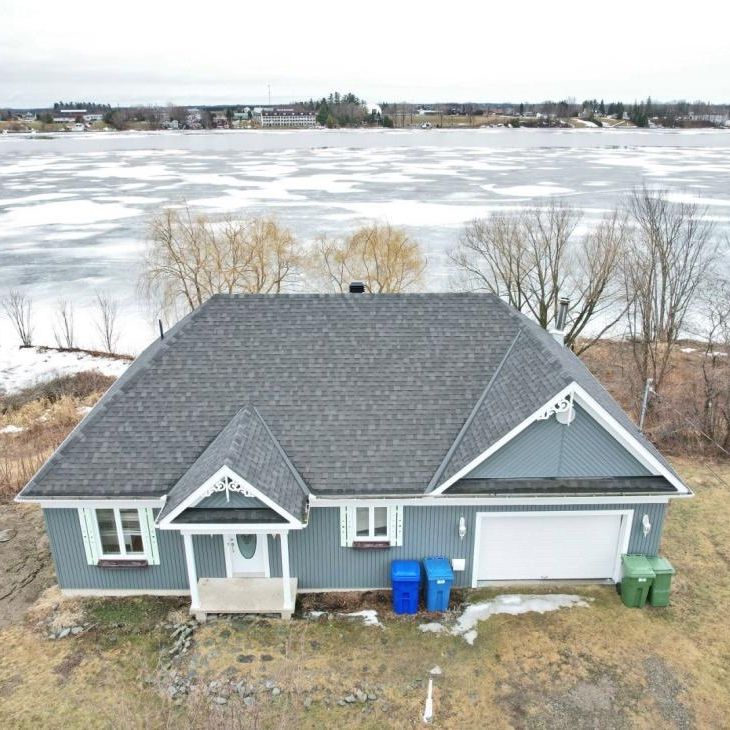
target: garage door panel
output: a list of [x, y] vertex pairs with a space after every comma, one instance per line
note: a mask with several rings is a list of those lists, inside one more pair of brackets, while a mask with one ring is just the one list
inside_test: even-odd
[[613, 577], [621, 537], [622, 514], [558, 514], [512, 513], [508, 515], [485, 515], [481, 519], [478, 554], [478, 580], [606, 579]]

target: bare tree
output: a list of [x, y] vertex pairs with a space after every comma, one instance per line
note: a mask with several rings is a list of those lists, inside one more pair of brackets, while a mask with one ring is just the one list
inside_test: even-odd
[[[626, 237], [626, 218], [616, 213], [607, 216], [578, 242], [573, 234], [580, 219], [580, 213], [555, 201], [545, 206], [534, 208], [517, 215], [496, 214], [486, 219], [472, 221], [463, 232], [458, 245], [449, 255], [460, 277], [460, 284], [472, 289], [489, 291], [504, 299], [518, 310], [530, 315], [545, 329], [553, 322], [560, 298], [566, 295], [571, 301], [565, 341], [567, 345], [582, 353], [618, 321], [626, 310], [621, 301], [623, 290], [620, 283], [620, 268]], [[590, 322], [591, 336], [587, 337], [586, 329]]]
[[345, 292], [352, 281], [363, 281], [367, 292], [389, 293], [407, 291], [421, 281], [428, 262], [417, 242], [410, 238], [404, 230], [385, 223], [374, 222], [360, 228], [350, 235], [339, 238], [320, 237], [316, 244], [311, 264], [315, 280], [326, 290]]
[[193, 212], [187, 207], [181, 210], [166, 209], [151, 220], [145, 269], [140, 283], [144, 295], [169, 316], [177, 316], [181, 310], [193, 311], [215, 293], [273, 293], [282, 291], [298, 274], [304, 259], [299, 245], [291, 233], [272, 218], [251, 218], [241, 221], [229, 217], [217, 220]]
[[73, 349], [75, 345], [74, 320], [74, 311], [72, 303], [67, 300], [59, 300], [56, 313], [56, 323], [54, 327], [54, 339], [58, 348], [64, 348]]
[[7, 296], [3, 298], [0, 302], [6, 316], [10, 321], [21, 341], [22, 346], [27, 347], [32, 346], [34, 326], [32, 312], [32, 300], [18, 290], [10, 290]]
[[117, 317], [118, 319], [118, 302], [102, 293], [97, 293], [95, 298], [96, 312], [96, 316], [95, 325], [102, 342], [104, 350], [109, 353], [115, 353], [119, 337]]
[[654, 389], [659, 391], [668, 371], [671, 355], [683, 330], [696, 292], [707, 279], [716, 258], [717, 246], [713, 238], [714, 225], [704, 218], [705, 211], [690, 203], [671, 203], [664, 193], [643, 189], [634, 192], [629, 200], [629, 208], [633, 224], [633, 233], [625, 268], [626, 296], [629, 331], [637, 374], [642, 383], [651, 376]]

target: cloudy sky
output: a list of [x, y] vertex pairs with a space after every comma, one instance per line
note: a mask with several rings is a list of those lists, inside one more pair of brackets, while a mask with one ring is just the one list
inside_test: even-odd
[[270, 84], [273, 102], [324, 95], [333, 90], [351, 90], [369, 101], [536, 101], [569, 97], [632, 100], [650, 95], [663, 100], [682, 98], [730, 102], [730, 44], [727, 33], [730, 10], [725, 1], [623, 0], [608, 2], [561, 0], [438, 3], [370, 0], [366, 2], [315, 0], [269, 2], [161, 0], [88, 1], [0, 0], [0, 106], [45, 106], [56, 100], [97, 100], [115, 104], [265, 102]]

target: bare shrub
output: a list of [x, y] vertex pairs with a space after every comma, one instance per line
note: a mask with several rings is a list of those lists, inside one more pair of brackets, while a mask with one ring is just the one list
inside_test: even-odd
[[109, 353], [115, 353], [119, 339], [118, 324], [118, 302], [106, 295], [101, 293], [97, 293], [95, 299], [96, 315], [95, 326], [100, 337], [103, 349]]
[[32, 312], [32, 300], [18, 290], [11, 290], [8, 295], [0, 301], [5, 314], [11, 323], [21, 341], [22, 346], [27, 347], [32, 346], [33, 332], [34, 328]]
[[54, 339], [58, 348], [72, 349], [75, 348], [74, 322], [74, 311], [72, 303], [67, 300], [59, 300], [56, 311], [54, 331]]
[[404, 230], [385, 223], [374, 222], [360, 228], [348, 236], [337, 238], [320, 237], [316, 244], [311, 263], [312, 274], [319, 287], [329, 291], [346, 292], [351, 282], [360, 280], [364, 283], [366, 291], [374, 293], [390, 293], [406, 291], [420, 282], [428, 262], [418, 242], [410, 238]]

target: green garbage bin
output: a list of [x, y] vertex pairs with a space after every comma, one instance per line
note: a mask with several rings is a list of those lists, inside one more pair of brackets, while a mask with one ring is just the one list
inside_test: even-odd
[[646, 558], [651, 568], [655, 572], [655, 577], [650, 589], [648, 599], [650, 605], [660, 607], [668, 607], [671, 588], [672, 577], [676, 571], [668, 560], [662, 557], [656, 556]]
[[621, 597], [624, 604], [629, 607], [641, 608], [646, 604], [647, 596], [655, 575], [646, 557], [642, 555], [624, 554], [622, 558], [623, 574], [621, 584]]

